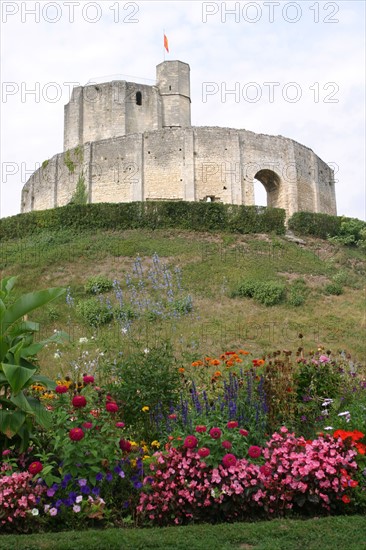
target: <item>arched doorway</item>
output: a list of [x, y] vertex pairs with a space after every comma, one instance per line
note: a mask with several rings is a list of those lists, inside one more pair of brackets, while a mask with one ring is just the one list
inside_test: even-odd
[[279, 207], [278, 200], [279, 202], [280, 188], [280, 178], [274, 171], [267, 169], [263, 169], [256, 173], [253, 180], [254, 196], [254, 204], [258, 206]]

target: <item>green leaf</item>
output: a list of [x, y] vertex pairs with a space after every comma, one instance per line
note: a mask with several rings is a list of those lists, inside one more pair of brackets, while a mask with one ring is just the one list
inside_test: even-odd
[[29, 369], [18, 365], [14, 365], [3, 363], [1, 365], [2, 369], [13, 392], [16, 394], [24, 388], [29, 380], [30, 380], [36, 371], [36, 369]]
[[26, 417], [25, 413], [21, 411], [8, 411], [0, 410], [0, 432], [4, 433], [9, 439], [13, 438], [17, 434], [18, 434], [21, 428], [25, 421]]
[[33, 415], [35, 415], [35, 412], [26, 396], [25, 396], [23, 392], [21, 392], [16, 395], [11, 396], [10, 401], [15, 404], [18, 408], [26, 413]]
[[48, 389], [53, 390], [56, 388], [56, 383], [52, 380], [45, 376], [40, 374], [35, 374], [33, 378], [33, 382], [36, 383], [38, 382], [39, 383], [43, 385]]
[[36, 422], [44, 428], [47, 429], [51, 428], [52, 424], [52, 417], [48, 410], [36, 399], [32, 397], [29, 397], [28, 400], [34, 412]]
[[50, 289], [29, 293], [23, 295], [8, 308], [3, 317], [3, 324], [5, 328], [4, 334], [6, 333], [14, 323], [22, 318], [23, 316], [28, 314], [32, 311], [60, 297], [66, 292], [66, 288], [52, 288]]

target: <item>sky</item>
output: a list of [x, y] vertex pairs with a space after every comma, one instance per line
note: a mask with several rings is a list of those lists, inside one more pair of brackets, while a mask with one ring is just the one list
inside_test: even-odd
[[[164, 60], [180, 60], [190, 64], [191, 74], [192, 125], [240, 128], [260, 133], [289, 137], [310, 148], [335, 169], [337, 214], [364, 219], [366, 213], [365, 170], [365, 1], [250, 1], [234, 2], [144, 1], [130, 2], [108, 1], [1, 1], [1, 158], [0, 217], [6, 217], [19, 213], [22, 188], [32, 173], [45, 160], [63, 151], [64, 105], [68, 103], [73, 86], [116, 79], [150, 83], [155, 83], [155, 66]], [[169, 42], [169, 52], [164, 54], [163, 41], [164, 30]], [[258, 192], [257, 203], [263, 204]]]

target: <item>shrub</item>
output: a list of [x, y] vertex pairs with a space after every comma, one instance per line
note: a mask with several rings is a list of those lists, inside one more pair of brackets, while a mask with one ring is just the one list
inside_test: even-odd
[[324, 293], [330, 295], [339, 295], [343, 294], [343, 290], [341, 285], [335, 282], [332, 282], [325, 285], [324, 289]]
[[284, 299], [285, 293], [285, 285], [281, 283], [271, 282], [262, 282], [257, 284], [253, 295], [254, 299], [260, 303], [267, 306], [272, 306], [279, 303]]
[[340, 228], [337, 234], [329, 239], [332, 242], [344, 245], [351, 246], [363, 246], [365, 240], [366, 222], [356, 219], [347, 219], [341, 222]]
[[305, 281], [300, 278], [293, 281], [290, 287], [287, 300], [290, 305], [297, 307], [304, 304], [306, 298], [307, 290]]
[[88, 279], [86, 284], [84, 288], [87, 293], [98, 294], [110, 291], [113, 287], [113, 282], [105, 276], [101, 275], [96, 275]]
[[112, 320], [113, 316], [113, 311], [109, 308], [107, 304], [95, 298], [89, 298], [91, 299], [80, 301], [77, 305], [77, 312], [86, 324], [95, 327], [108, 323]]
[[321, 213], [303, 212], [296, 212], [289, 220], [288, 227], [296, 233], [302, 235], [313, 235], [313, 236], [325, 239], [329, 236], [336, 236], [339, 232], [342, 218], [339, 217]]

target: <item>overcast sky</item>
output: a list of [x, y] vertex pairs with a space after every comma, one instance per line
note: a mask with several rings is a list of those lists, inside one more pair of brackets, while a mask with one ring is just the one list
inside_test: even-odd
[[97, 2], [83, 1], [1, 1], [1, 49], [2, 85], [1, 108], [1, 218], [20, 212], [21, 189], [33, 171], [46, 159], [63, 150], [63, 127], [64, 105], [69, 101], [71, 86], [117, 79], [155, 82], [155, 66], [164, 59], [163, 28], [168, 38], [170, 51], [166, 58], [189, 62], [191, 73], [192, 125], [242, 128], [256, 132], [289, 137], [309, 147], [323, 160], [335, 168], [337, 206], [338, 214], [365, 219], [365, 1], [288, 1], [201, 2], [175, 1], [121, 2], [105, 0]]

